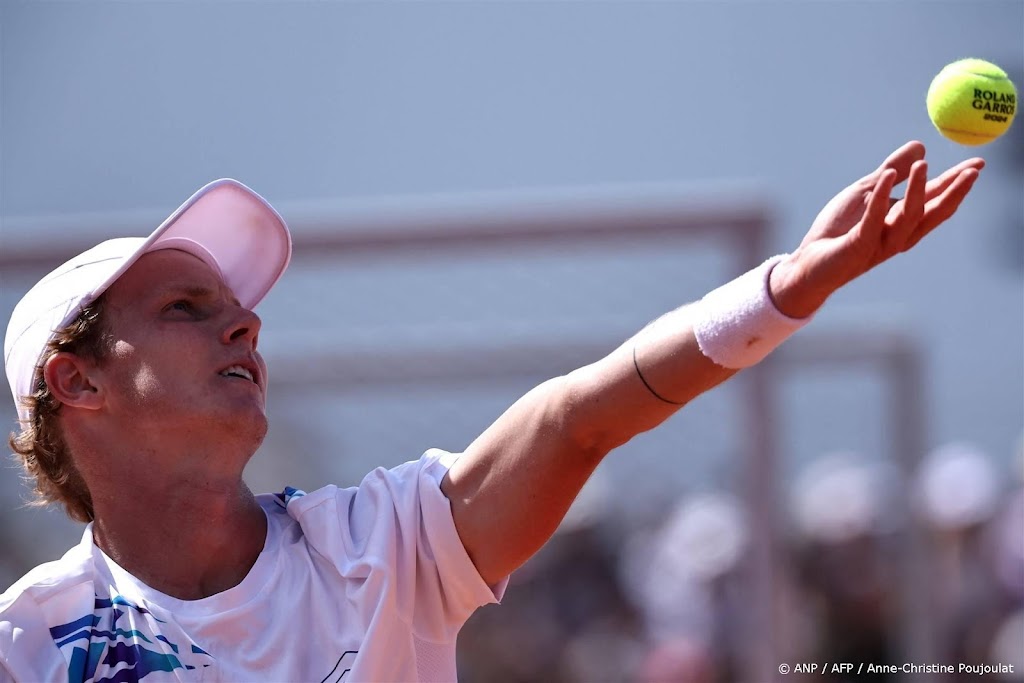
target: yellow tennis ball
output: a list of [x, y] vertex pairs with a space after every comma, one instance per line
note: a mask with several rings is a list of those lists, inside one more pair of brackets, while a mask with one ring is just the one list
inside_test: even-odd
[[1017, 101], [1016, 89], [1003, 70], [991, 63], [980, 59], [962, 59], [946, 66], [934, 77], [927, 94], [927, 109], [932, 122], [942, 135], [958, 143], [966, 145], [981, 145], [992, 141], [1006, 132], [1014, 119]]

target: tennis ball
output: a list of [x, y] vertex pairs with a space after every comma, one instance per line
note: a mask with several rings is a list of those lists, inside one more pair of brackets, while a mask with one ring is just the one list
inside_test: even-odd
[[1016, 89], [1003, 70], [991, 63], [980, 59], [962, 59], [946, 66], [935, 76], [929, 88], [926, 100], [928, 113], [933, 123], [942, 135], [962, 145], [979, 145], [988, 143], [1005, 133], [1013, 122], [1017, 101]]

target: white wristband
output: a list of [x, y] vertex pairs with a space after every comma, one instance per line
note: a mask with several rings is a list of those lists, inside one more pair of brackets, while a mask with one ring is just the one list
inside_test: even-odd
[[716, 364], [726, 368], [741, 369], [758, 363], [792, 334], [808, 323], [814, 315], [801, 319], [790, 318], [777, 310], [769, 295], [769, 277], [773, 267], [787, 255], [778, 255], [769, 259], [756, 268], [707, 294], [694, 307], [693, 330], [702, 353]]

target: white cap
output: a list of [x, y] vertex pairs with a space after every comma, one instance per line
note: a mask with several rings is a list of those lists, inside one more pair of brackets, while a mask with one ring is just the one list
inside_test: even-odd
[[31, 416], [21, 403], [21, 398], [32, 396], [40, 358], [56, 332], [71, 322], [83, 308], [95, 300], [145, 253], [170, 248], [186, 251], [200, 258], [219, 274], [243, 306], [250, 309], [260, 302], [285, 271], [291, 257], [291, 238], [285, 221], [264, 199], [243, 184], [231, 179], [220, 179], [203, 186], [162, 223], [148, 238], [132, 237], [108, 240], [71, 259], [40, 280], [14, 308], [6, 335], [4, 349], [5, 367], [20, 419], [28, 420]]

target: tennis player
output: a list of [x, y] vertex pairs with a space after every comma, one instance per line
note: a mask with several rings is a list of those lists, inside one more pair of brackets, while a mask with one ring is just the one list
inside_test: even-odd
[[[169, 681], [455, 681], [455, 637], [475, 608], [501, 599], [509, 575], [545, 543], [596, 466], [616, 447], [663, 422], [687, 402], [761, 359], [807, 322], [835, 290], [917, 243], [955, 213], [985, 164], [979, 157], [965, 161], [928, 181], [924, 145], [912, 141], [892, 153], [880, 167], [843, 190], [824, 207], [799, 246], [655, 321], [602, 360], [538, 385], [515, 403], [459, 455], [434, 449], [392, 470], [376, 469], [354, 487], [254, 495], [242, 480], [243, 470], [267, 433], [268, 369], [258, 350], [261, 320], [252, 310], [284, 273], [292, 248], [286, 224], [264, 200], [237, 181], [219, 180], [199, 190], [147, 238], [112, 239], [82, 253], [46, 276], [25, 295], [12, 314], [5, 342], [5, 367], [21, 421], [10, 443], [34, 482], [38, 500], [62, 505], [71, 517], [87, 524], [81, 541], [60, 559], [35, 568], [0, 596], [0, 682]], [[893, 187], [906, 181], [903, 199], [890, 200]]]

